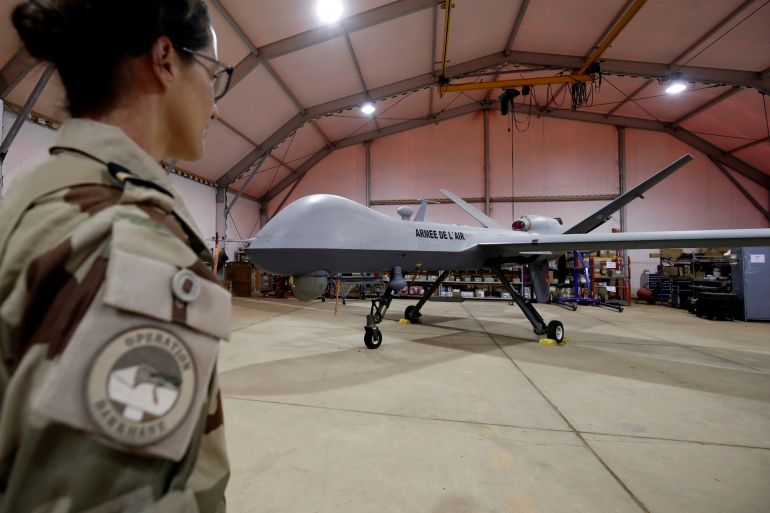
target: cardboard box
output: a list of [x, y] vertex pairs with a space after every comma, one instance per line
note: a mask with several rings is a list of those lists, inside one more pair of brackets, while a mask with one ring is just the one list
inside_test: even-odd
[[485, 291], [480, 289], [477, 289], [476, 292], [476, 297], [479, 298], [484, 298], [485, 296]]
[[663, 248], [660, 250], [661, 258], [667, 258], [673, 260], [677, 260], [683, 252], [683, 248]]
[[473, 298], [474, 296], [474, 292], [472, 291], [461, 291], [461, 297], [466, 298]]

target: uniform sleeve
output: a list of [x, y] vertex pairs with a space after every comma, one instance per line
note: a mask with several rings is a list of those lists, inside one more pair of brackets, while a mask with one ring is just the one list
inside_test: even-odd
[[0, 271], [0, 281], [9, 292], [0, 305], [0, 353], [3, 359], [3, 399], [0, 420], [0, 511], [122, 511], [130, 505], [133, 511], [224, 511], [224, 489], [229, 475], [221, 403], [215, 368], [218, 343], [229, 328], [229, 299], [188, 245], [172, 214], [144, 195], [132, 204], [119, 189], [95, 186], [70, 189], [45, 198], [25, 215], [8, 243]]

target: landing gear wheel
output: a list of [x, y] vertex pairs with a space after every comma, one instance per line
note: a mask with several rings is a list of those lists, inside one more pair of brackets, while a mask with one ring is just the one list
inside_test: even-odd
[[621, 313], [623, 312], [623, 308], [622, 306], [618, 306], [618, 312]]
[[547, 326], [547, 338], [554, 340], [559, 344], [563, 343], [564, 337], [564, 331], [563, 324], [559, 321], [554, 320], [550, 322]]
[[379, 329], [375, 328], [365, 327], [366, 332], [364, 338], [365, 346], [369, 349], [376, 349], [381, 346], [382, 340], [382, 335]]
[[406, 307], [404, 317], [408, 320], [412, 322], [413, 322], [419, 319], [422, 315], [419, 311], [415, 312], [415, 305], [411, 305]]

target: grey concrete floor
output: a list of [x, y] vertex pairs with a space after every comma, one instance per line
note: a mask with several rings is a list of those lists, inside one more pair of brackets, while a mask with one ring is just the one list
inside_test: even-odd
[[683, 311], [660, 306], [632, 305], [622, 313], [586, 306], [573, 312], [551, 305], [538, 305], [546, 321], [557, 318], [564, 322], [571, 343], [560, 347], [539, 346], [523, 314], [505, 302], [427, 303], [421, 325], [397, 323], [409, 301], [396, 299], [381, 326], [385, 341], [377, 351], [364, 349], [362, 329], [369, 302], [350, 301], [334, 315], [334, 303], [299, 303], [294, 300], [234, 299], [233, 339], [221, 348], [219, 366], [232, 475], [227, 494], [230, 513], [282, 512], [355, 513], [384, 512], [458, 513], [479, 512], [742, 512], [770, 513], [770, 323], [719, 322], [699, 319]]

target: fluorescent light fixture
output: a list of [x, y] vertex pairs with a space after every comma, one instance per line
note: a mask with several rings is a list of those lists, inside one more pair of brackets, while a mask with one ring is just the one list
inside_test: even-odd
[[318, 0], [316, 7], [316, 12], [323, 23], [333, 23], [339, 20], [342, 14], [343, 10], [342, 2], [339, 0]]
[[665, 90], [666, 93], [671, 94], [677, 94], [687, 89], [687, 85], [683, 82], [679, 80], [677, 80], [670, 83]]
[[362, 113], [369, 115], [375, 112], [376, 109], [372, 103], [367, 102], [360, 109]]

